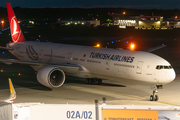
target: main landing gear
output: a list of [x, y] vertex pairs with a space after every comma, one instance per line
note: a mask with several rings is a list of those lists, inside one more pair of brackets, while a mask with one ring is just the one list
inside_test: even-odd
[[97, 78], [87, 78], [86, 81], [87, 84], [100, 85], [102, 84], [102, 80]]
[[153, 89], [153, 95], [150, 96], [150, 101], [158, 101], [159, 97], [160, 96], [156, 95], [158, 93], [158, 89], [162, 89], [164, 87], [161, 85], [154, 85], [156, 86], [151, 86], [151, 89]]

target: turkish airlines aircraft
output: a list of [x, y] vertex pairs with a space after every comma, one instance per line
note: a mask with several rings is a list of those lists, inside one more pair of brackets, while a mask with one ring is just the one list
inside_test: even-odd
[[8, 78], [10, 91], [10, 95], [9, 98], [2, 100], [0, 100], [0, 102], [4, 102], [13, 103], [15, 101], [12, 101], [16, 99], [16, 93], [11, 80], [12, 79]]
[[7, 3], [7, 7], [12, 39], [13, 43], [7, 44], [7, 47], [2, 47], [3, 49], [7, 49], [11, 53], [16, 56], [19, 60], [5, 59], [0, 59], [0, 61], [12, 63], [18, 63], [29, 64], [36, 71], [38, 71], [37, 76], [37, 80], [43, 85], [52, 88], [57, 88], [63, 85], [65, 78], [65, 74], [68, 75], [84, 78], [87, 78], [87, 83], [100, 84], [102, 83], [102, 79], [118, 80], [124, 84], [132, 83], [135, 84], [140, 84], [152, 86], [153, 90], [153, 95], [150, 96], [150, 100], [154, 101], [158, 101], [157, 89], [162, 88], [163, 85], [169, 83], [175, 79], [175, 73], [169, 62], [162, 58], [156, 55], [146, 52], [139, 51], [117, 50], [109, 48], [100, 48], [85, 46], [73, 45], [52, 43], [36, 42], [25, 41], [25, 40], [10, 3]]

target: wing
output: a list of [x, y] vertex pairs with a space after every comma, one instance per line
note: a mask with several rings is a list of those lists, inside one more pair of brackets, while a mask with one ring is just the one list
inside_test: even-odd
[[0, 61], [5, 63], [8, 64], [17, 63], [31, 65], [35, 65], [40, 66], [38, 65], [47, 66], [52, 66], [57, 67], [61, 69], [66, 73], [69, 73], [74, 74], [74, 73], [82, 71], [87, 72], [87, 71], [83, 66], [76, 64], [57, 64], [47, 63], [39, 62], [27, 61], [23, 61], [16, 59], [0, 59]]
[[166, 47], [166, 45], [162, 44], [162, 45], [148, 49], [142, 51], [151, 52], [152, 52], [159, 49]]
[[0, 46], [0, 49], [13, 50], [13, 48], [5, 47]]

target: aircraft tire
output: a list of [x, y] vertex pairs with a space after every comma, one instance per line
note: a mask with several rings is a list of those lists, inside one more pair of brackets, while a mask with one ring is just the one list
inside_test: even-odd
[[93, 80], [94, 79], [89, 78], [91, 79], [88, 79], [88, 84], [92, 84]]
[[92, 84], [95, 85], [97, 84], [97, 79], [92, 79]]
[[153, 99], [153, 95], [150, 96], [150, 101], [151, 101], [155, 100]]
[[102, 79], [98, 79], [98, 85], [101, 85], [102, 83]]
[[158, 101], [159, 97], [158, 95], [155, 95], [154, 101]]
[[86, 78], [86, 84], [89, 84], [89, 78]]

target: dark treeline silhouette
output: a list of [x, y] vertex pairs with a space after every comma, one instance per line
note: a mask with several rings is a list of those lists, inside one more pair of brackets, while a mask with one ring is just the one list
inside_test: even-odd
[[[155, 16], [162, 16], [165, 18], [169, 18], [173, 16], [180, 16], [180, 11], [179, 9], [169, 10], [165, 10], [153, 9], [149, 10], [143, 9], [135, 9], [117, 8], [24, 8], [16, 7], [15, 6], [14, 11], [18, 19], [56, 19], [60, 18], [63, 20], [79, 20], [98, 19], [106, 21], [104, 20], [108, 19], [111, 19], [111, 16], [107, 14], [109, 13], [120, 14], [124, 11], [126, 12], [126, 15], [135, 16], [143, 15], [148, 16], [154, 15]], [[7, 17], [7, 12], [6, 8], [4, 8], [0, 7], [0, 19], [6, 19]]]

